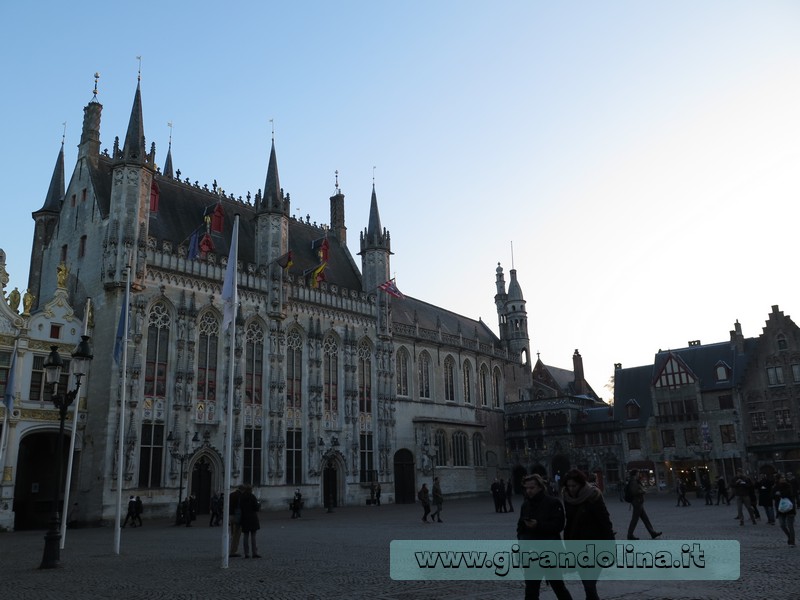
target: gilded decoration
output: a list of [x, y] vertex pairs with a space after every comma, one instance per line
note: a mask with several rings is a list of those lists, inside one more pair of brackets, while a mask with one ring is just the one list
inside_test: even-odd
[[3, 482], [11, 482], [12, 480], [13, 467], [9, 466], [5, 466], [3, 472]]
[[[24, 420], [49, 422], [53, 421], [57, 422], [61, 418], [58, 410], [54, 408], [50, 410], [40, 409], [20, 409], [20, 419]], [[66, 417], [66, 421], [72, 421], [72, 413], [67, 413]]]

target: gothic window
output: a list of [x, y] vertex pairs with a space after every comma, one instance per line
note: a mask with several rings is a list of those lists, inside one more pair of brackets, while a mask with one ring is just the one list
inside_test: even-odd
[[480, 382], [479, 386], [480, 390], [480, 398], [481, 406], [488, 406], [489, 400], [490, 391], [489, 380], [489, 372], [487, 366], [483, 365], [480, 371]]
[[214, 401], [216, 397], [217, 363], [219, 324], [215, 316], [211, 313], [205, 313], [200, 320], [199, 327], [199, 342], [197, 348], [198, 361], [197, 374], [197, 401]]
[[449, 355], [444, 362], [444, 384], [445, 400], [449, 402], [455, 402], [455, 362]]
[[162, 468], [164, 453], [164, 424], [144, 421], [141, 428], [141, 438], [138, 488], [156, 488], [161, 486]]
[[286, 436], [286, 481], [287, 485], [298, 485], [302, 483], [302, 432], [298, 429], [287, 429]]
[[440, 429], [435, 432], [435, 466], [446, 466], [447, 447], [445, 431]]
[[5, 397], [6, 388], [9, 377], [11, 365], [12, 353], [7, 351], [0, 351], [0, 392], [3, 392], [0, 396]]
[[358, 348], [358, 361], [357, 368], [358, 388], [359, 412], [368, 414], [372, 412], [371, 389], [372, 384], [371, 379], [372, 372], [371, 365], [371, 350], [370, 346], [366, 341], [362, 341]]
[[454, 467], [463, 466], [468, 466], [467, 436], [464, 432], [458, 431], [453, 434], [452, 439], [453, 465]]
[[418, 358], [418, 374], [419, 394], [420, 398], [428, 399], [431, 397], [430, 392], [430, 358], [427, 352], [423, 351]]
[[82, 235], [79, 241], [78, 256], [78, 258], [82, 258], [86, 255], [86, 251], [87, 235]]
[[263, 364], [264, 342], [264, 331], [262, 325], [256, 322], [252, 322], [248, 325], [245, 337], [245, 358], [246, 362], [245, 367], [245, 402], [249, 404], [262, 405], [263, 393]]
[[768, 382], [770, 386], [783, 385], [784, 383], [783, 370], [781, 366], [775, 367], [768, 367], [767, 370]]
[[245, 427], [244, 431], [243, 450], [243, 482], [250, 485], [256, 486], [261, 485], [262, 461], [262, 429], [253, 427]]
[[334, 337], [329, 335], [323, 342], [323, 374], [324, 396], [324, 409], [333, 413], [338, 412], [338, 346]]
[[398, 396], [409, 396], [408, 373], [408, 367], [409, 357], [407, 351], [402, 348], [398, 352], [396, 358], [396, 392]]
[[148, 317], [148, 334], [146, 352], [144, 391], [145, 396], [164, 398], [166, 394], [166, 387], [168, 367], [169, 336], [171, 323], [170, 315], [165, 304], [158, 302], [150, 309]]
[[789, 409], [779, 409], [775, 410], [776, 428], [778, 430], [787, 430], [792, 429], [792, 423]]
[[800, 381], [800, 364], [792, 364], [791, 367], [793, 379], [794, 383], [799, 383]]
[[360, 456], [360, 482], [363, 483], [373, 481], [374, 467], [373, 442], [373, 435], [369, 433], [362, 433], [359, 438], [360, 442], [360, 448], [359, 452]]
[[463, 367], [463, 389], [464, 395], [463, 395], [465, 404], [472, 404], [472, 398], [471, 394], [472, 386], [472, 375], [471, 364], [467, 361], [465, 361]]
[[299, 331], [296, 329], [291, 329], [287, 336], [287, 354], [286, 358], [287, 380], [286, 384], [287, 396], [287, 407], [290, 409], [300, 409], [302, 406], [302, 353], [303, 341]]
[[150, 198], [150, 212], [157, 213], [159, 209], [159, 200], [160, 192], [159, 187], [154, 180], [151, 185]]
[[475, 433], [472, 437], [473, 462], [475, 467], [480, 467], [484, 466], [483, 453], [483, 439], [481, 433]]
[[766, 413], [763, 411], [757, 411], [750, 413], [751, 430], [754, 432], [760, 432], [767, 431], [768, 427], [766, 417]]
[[68, 245], [64, 244], [66, 245], [62, 245], [61, 249], [60, 258], [60, 262], [65, 263], [67, 259], [68, 251]]
[[500, 408], [501, 400], [502, 395], [501, 392], [502, 377], [499, 369], [495, 368], [493, 376], [493, 404], [494, 408]]
[[670, 355], [655, 383], [656, 388], [664, 387], [672, 389], [695, 383], [695, 379], [682, 362], [678, 360], [675, 356]]

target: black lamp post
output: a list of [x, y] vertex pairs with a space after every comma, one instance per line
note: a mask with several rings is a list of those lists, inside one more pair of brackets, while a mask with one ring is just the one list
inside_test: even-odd
[[[167, 441], [172, 443], [170, 449], [170, 453], [172, 457], [180, 462], [179, 485], [179, 497], [178, 508], [176, 512], [176, 525], [181, 524], [182, 496], [182, 489], [184, 469], [185, 462], [194, 454], [194, 450], [190, 449], [189, 440], [189, 431], [185, 431], [184, 448], [184, 452], [180, 452], [179, 442], [171, 431], [168, 435]], [[199, 443], [199, 435], [196, 431], [191, 441], [194, 443]], [[184, 518], [188, 519], [189, 515], [185, 513]]]
[[52, 386], [52, 402], [59, 411], [59, 433], [56, 446], [56, 457], [57, 473], [53, 501], [53, 512], [48, 530], [45, 536], [45, 545], [40, 569], [60, 567], [60, 542], [61, 538], [60, 527], [61, 512], [60, 499], [62, 472], [62, 454], [65, 419], [69, 407], [77, 397], [81, 384], [81, 380], [93, 358], [92, 349], [89, 343], [89, 336], [84, 335], [72, 354], [73, 371], [76, 379], [75, 388], [63, 395], [58, 393], [58, 387], [64, 363], [58, 352], [58, 346], [51, 346], [51, 351], [44, 363], [45, 379], [47, 384]]

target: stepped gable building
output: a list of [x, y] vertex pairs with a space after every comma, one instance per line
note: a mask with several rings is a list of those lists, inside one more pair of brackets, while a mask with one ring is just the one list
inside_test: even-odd
[[615, 418], [619, 424], [627, 468], [647, 469], [652, 483], [671, 491], [680, 477], [691, 488], [699, 488], [721, 476], [729, 481], [739, 467], [754, 475], [762, 472], [795, 471], [800, 467], [800, 438], [794, 429], [798, 419], [798, 401], [800, 397], [800, 335], [794, 322], [774, 306], [762, 334], [756, 338], [745, 338], [737, 320], [728, 341], [704, 345], [697, 341], [690, 342], [686, 348], [657, 352], [652, 365], [623, 369], [618, 364], [615, 374]]
[[[194, 492], [201, 512], [206, 511], [212, 494], [223, 489], [226, 410], [234, 412], [232, 482], [252, 484], [267, 508], [283, 509], [297, 487], [310, 505], [365, 504], [372, 481], [381, 482], [384, 500], [413, 503], [417, 487], [435, 472], [453, 493], [485, 492], [500, 468], [504, 469], [503, 411], [508, 397], [518, 398], [531, 378], [525, 305], [513, 270], [508, 295], [498, 266], [496, 304], [501, 325], [499, 338], [482, 322], [379, 286], [390, 280], [391, 236], [381, 222], [374, 185], [364, 229], [360, 232], [358, 260], [348, 251], [344, 193], [337, 186], [330, 200], [330, 224], [324, 226], [290, 216], [290, 197], [281, 186], [273, 139], [263, 189], [245, 199], [185, 178], [174, 168], [171, 146], [160, 171], [154, 144], [146, 146], [141, 85], [137, 85], [127, 131], [109, 150], [100, 150], [101, 105], [96, 94], [86, 107], [76, 163], [65, 186], [63, 146], [43, 206], [33, 213], [34, 237], [29, 276], [30, 316], [14, 316], [0, 354], [27, 335], [35, 318], [41, 321], [42, 342], [30, 348], [16, 375], [21, 387], [9, 427], [1, 494], [15, 506], [47, 500], [46, 491], [27, 483], [44, 480], [51, 467], [34, 458], [57, 442], [57, 424], [47, 391], [36, 396], [31, 388], [50, 345], [57, 344], [67, 355], [84, 314], [68, 318], [50, 309], [53, 301], [80, 308], [91, 298], [93, 314], [88, 330], [95, 356], [84, 383], [71, 496], [65, 503], [79, 502], [83, 522], [107, 522], [114, 514], [118, 485], [125, 495], [141, 495], [153, 516], [174, 514], [179, 496]], [[235, 215], [240, 215], [238, 255], [239, 308], [235, 335], [233, 406], [228, 406], [229, 335], [223, 334], [221, 294]], [[120, 368], [114, 361], [115, 338], [129, 278], [131, 297], [124, 395]], [[48, 507], [39, 514], [6, 514], [4, 525], [21, 528], [40, 525]], [[116, 448], [122, 435], [125, 461], [117, 465]], [[120, 431], [120, 412], [125, 411], [124, 430]]]

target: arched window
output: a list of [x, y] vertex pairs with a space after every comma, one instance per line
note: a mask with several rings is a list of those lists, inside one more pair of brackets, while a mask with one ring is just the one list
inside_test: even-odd
[[302, 359], [303, 340], [299, 330], [293, 328], [287, 333], [286, 356], [286, 397], [287, 401], [286, 420], [286, 485], [297, 485], [302, 484]]
[[358, 360], [357, 369], [358, 389], [359, 411], [368, 414], [372, 413], [371, 390], [372, 383], [371, 378], [372, 373], [371, 362], [371, 347], [366, 341], [362, 341], [359, 345], [358, 350]]
[[640, 414], [640, 408], [639, 403], [632, 399], [626, 403], [626, 418], [630, 420], [638, 419]]
[[468, 440], [467, 436], [463, 431], [458, 431], [453, 434], [452, 439], [453, 461], [453, 467], [464, 466], [468, 466], [468, 449], [467, 451]]
[[463, 367], [463, 396], [465, 404], [472, 404], [472, 397], [471, 393], [472, 389], [472, 373], [471, 364], [467, 361], [465, 361]]
[[487, 366], [483, 365], [480, 371], [480, 382], [479, 386], [480, 390], [480, 396], [481, 406], [488, 406], [490, 393], [489, 372]]
[[447, 448], [447, 442], [444, 430], [440, 429], [435, 432], [435, 444], [436, 448], [435, 461], [435, 466], [446, 466]]
[[484, 466], [483, 453], [483, 441], [481, 433], [476, 433], [472, 435], [473, 455], [473, 466], [480, 467]]
[[396, 392], [398, 396], [409, 396], [408, 373], [409, 355], [405, 349], [401, 348], [398, 352], [396, 358]]
[[205, 401], [212, 402], [216, 400], [217, 362], [219, 326], [217, 318], [212, 314], [207, 312], [201, 317], [199, 325], [199, 339], [197, 347], [198, 364], [197, 369], [197, 403]]
[[418, 362], [418, 374], [419, 394], [420, 398], [428, 399], [431, 397], [430, 392], [430, 358], [427, 352], [423, 352], [419, 355]]
[[336, 339], [332, 335], [328, 335], [323, 342], [323, 397], [324, 409], [326, 413], [326, 421], [332, 422], [336, 420], [338, 412], [338, 347]]
[[245, 402], [248, 404], [261, 405], [263, 396], [263, 364], [264, 342], [264, 331], [262, 326], [256, 322], [251, 322], [248, 326], [245, 337], [246, 341], [246, 345], [245, 386]]
[[502, 376], [499, 368], [495, 368], [493, 376], [493, 404], [494, 408], [500, 408], [502, 395]]
[[[155, 181], [151, 182], [150, 203], [150, 212], [157, 213], [159, 209], [159, 202], [160, 192], [159, 187]], [[86, 190], [84, 190], [84, 200], [85, 198], [85, 194]]]
[[142, 422], [139, 461], [138, 488], [153, 488], [161, 486], [162, 472], [164, 457], [164, 423], [155, 417], [154, 406], [165, 399], [167, 386], [169, 340], [171, 317], [167, 306], [161, 301], [152, 306], [148, 315], [148, 329], [146, 350], [144, 388], [145, 398], [143, 404], [145, 417]]
[[449, 355], [444, 362], [444, 388], [445, 400], [449, 402], [455, 402], [455, 362]]

